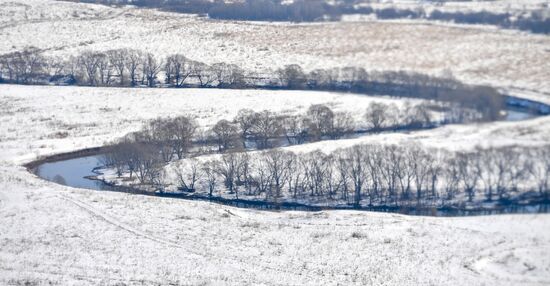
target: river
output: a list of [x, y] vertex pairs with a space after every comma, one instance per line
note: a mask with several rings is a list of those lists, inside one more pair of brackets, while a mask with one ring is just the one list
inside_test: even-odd
[[[135, 192], [140, 193], [139, 191], [126, 188], [119, 188], [111, 186], [99, 180], [89, 178], [97, 175], [96, 169], [103, 166], [103, 155], [99, 154], [85, 155], [80, 157], [44, 163], [40, 164], [34, 168], [34, 172], [41, 178], [71, 187], [82, 188], [101, 191], [112, 191]], [[502, 206], [496, 209], [477, 209], [463, 210], [448, 208], [436, 208], [428, 209], [381, 207], [363, 208], [360, 210], [402, 213], [402, 214], [432, 216], [459, 216], [516, 213], [529, 213], [550, 212], [550, 204], [535, 204], [533, 205], [514, 205]], [[316, 206], [311, 206], [292, 203], [280, 203], [276, 204], [267, 202], [228, 199], [222, 198], [211, 198], [199, 196], [191, 197], [181, 194], [160, 194], [150, 193], [149, 195], [177, 198], [200, 200], [208, 200], [227, 205], [246, 208], [265, 209], [317, 211], [328, 208]], [[516, 107], [511, 107], [507, 112], [506, 121], [513, 121], [529, 119], [538, 115], [526, 111]], [[342, 207], [330, 207], [330, 209], [351, 209], [351, 207], [344, 206]]]

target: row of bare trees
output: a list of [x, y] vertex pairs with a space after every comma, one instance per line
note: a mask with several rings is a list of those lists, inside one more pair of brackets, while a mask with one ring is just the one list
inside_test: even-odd
[[[74, 59], [79, 67], [74, 76], [89, 85], [94, 86], [134, 86], [138, 85], [152, 87], [162, 84], [174, 87], [183, 87], [191, 85], [196, 85], [203, 87], [236, 88], [244, 85], [244, 73], [238, 66], [221, 63], [210, 65], [189, 59], [180, 54], [173, 54], [163, 59], [156, 57], [152, 54], [130, 49], [119, 49], [103, 52], [84, 52]], [[164, 78], [159, 77], [162, 72]]]
[[[288, 140], [288, 144], [298, 144], [301, 137], [284, 122], [290, 118], [266, 111], [258, 112], [242, 109], [233, 121], [222, 120], [206, 131], [201, 131], [193, 119], [185, 116], [151, 121], [144, 130], [130, 134], [113, 147], [112, 152], [105, 156], [106, 164], [114, 168], [119, 176], [135, 177], [142, 185], [163, 186], [169, 183], [163, 171], [168, 163], [185, 158], [175, 172], [180, 190], [195, 191], [198, 182], [202, 190], [212, 195], [217, 191], [226, 190], [237, 197], [242, 194], [257, 199], [299, 201], [317, 203], [391, 206], [470, 203], [481, 200], [508, 200], [528, 190], [534, 190], [547, 200], [550, 193], [550, 146], [527, 148], [510, 147], [494, 148], [476, 148], [469, 152], [447, 152], [416, 145], [405, 146], [387, 145], [360, 145], [335, 151], [328, 155], [319, 151], [297, 154], [276, 149], [251, 153], [240, 151], [264, 149], [280, 146], [273, 139]], [[308, 123], [306, 129], [322, 137], [333, 138], [335, 113], [324, 105], [312, 105], [303, 116]], [[188, 158], [211, 152], [222, 153], [220, 158], [206, 161]], [[365, 118], [377, 117], [371, 113], [378, 107], [371, 105], [366, 113]], [[381, 119], [371, 121], [373, 128]]]
[[327, 106], [322, 104], [317, 104], [309, 107], [306, 114], [300, 115], [282, 115], [266, 110], [260, 112], [256, 112], [250, 109], [241, 109], [233, 121], [221, 120], [216, 123], [210, 131], [217, 143], [219, 151], [226, 151], [232, 149], [236, 149], [241, 146], [245, 149], [247, 148], [247, 142], [252, 144], [256, 149], [264, 149], [282, 145], [281, 139], [291, 145], [321, 140], [323, 138], [337, 139], [347, 134], [355, 132], [355, 121], [349, 113], [343, 112], [335, 112]]
[[143, 86], [154, 87], [162, 84], [175, 87], [182, 87], [190, 85], [205, 87], [235, 88], [244, 86], [244, 71], [237, 66], [223, 63], [208, 65], [201, 62], [191, 60], [180, 54], [171, 55], [165, 58], [159, 58], [150, 53], [132, 49], [116, 49], [103, 52], [93, 51], [85, 51], [74, 57], [63, 59], [43, 56], [40, 50], [30, 47], [23, 51], [7, 54], [0, 56], [0, 81], [22, 84], [42, 84], [49, 83], [87, 85], [92, 86]]
[[405, 146], [387, 145], [358, 145], [353, 147], [339, 150], [328, 155], [318, 151], [302, 154], [274, 149], [254, 154], [246, 153], [227, 153], [218, 158], [205, 161], [187, 160], [174, 167], [172, 171], [176, 173], [180, 190], [194, 191], [197, 185], [201, 186], [201, 192], [214, 196], [217, 191], [223, 196], [231, 195], [271, 201], [297, 201], [314, 204], [323, 203], [335, 205], [350, 204], [357, 206], [408, 206], [461, 205], [478, 201], [511, 200], [515, 196], [530, 190], [541, 198], [548, 200], [550, 196], [550, 146], [522, 149], [514, 147], [490, 148], [477, 148], [470, 152], [454, 153], [428, 149], [418, 145]]
[[161, 119], [157, 119], [150, 122], [143, 130], [129, 134], [112, 146], [112, 150], [105, 156], [105, 164], [111, 166], [115, 169], [118, 176], [120, 176], [125, 172], [129, 173], [131, 179], [135, 173], [140, 183], [158, 184], [158, 178], [161, 170], [164, 165], [174, 159], [182, 159], [186, 157], [193, 145], [193, 141], [198, 133], [198, 126], [194, 119], [186, 116], [180, 116], [175, 118]]
[[[481, 11], [448, 11], [431, 7], [427, 10], [421, 6], [410, 8], [401, 8], [394, 6], [388, 6], [381, 8], [366, 4], [379, 1], [371, 1], [353, 0], [337, 1], [297, 0], [291, 2], [278, 0], [245, 0], [241, 1], [199, 0], [166, 0], [162, 1], [150, 0], [79, 0], [82, 2], [99, 3], [107, 5], [133, 5], [182, 13], [202, 14], [214, 19], [265, 21], [291, 21], [296, 22], [331, 21], [340, 19], [343, 14], [357, 14], [374, 15], [379, 19], [419, 19], [444, 21], [467, 24], [476, 24], [493, 25], [509, 29], [517, 29], [529, 31], [535, 33], [550, 33], [550, 19], [547, 12], [549, 4], [543, 4], [538, 8], [520, 13]], [[436, 6], [442, 5], [447, 0], [433, 0]]]
[[410, 72], [368, 72], [361, 68], [352, 67], [325, 69], [318, 69], [306, 72], [298, 65], [288, 65], [274, 72], [268, 71], [256, 74], [248, 72], [233, 64], [217, 63], [210, 65], [190, 59], [181, 54], [176, 54], [161, 58], [149, 53], [131, 49], [116, 49], [103, 52], [95, 51], [84, 51], [77, 56], [64, 59], [43, 56], [40, 50], [31, 47], [21, 51], [0, 56], [0, 81], [22, 84], [70, 84], [96, 86], [148, 86], [185, 87], [189, 86], [227, 88], [269, 88], [347, 91], [368, 94], [378, 94], [435, 100], [455, 103], [460, 107], [474, 108], [482, 114], [481, 120], [497, 120], [504, 105], [504, 98], [494, 89], [489, 87], [465, 85], [451, 78], [441, 78]]
[[[48, 60], [42, 56], [39, 50], [35, 48], [29, 48], [22, 51], [8, 54], [0, 56], [0, 82], [7, 81], [19, 84], [29, 84], [38, 83], [42, 80], [48, 67]], [[58, 70], [52, 66], [52, 70]]]
[[[194, 119], [188, 116], [152, 120], [140, 131], [128, 134], [121, 141], [114, 145], [112, 152], [106, 156], [106, 163], [115, 167], [120, 176], [125, 169], [132, 175], [136, 173], [140, 182], [152, 181], [157, 172], [149, 173], [147, 169], [158, 168], [175, 159], [182, 159], [192, 155], [217, 152], [222, 153], [249, 150], [259, 150], [288, 145], [295, 145], [327, 139], [337, 139], [357, 132], [357, 124], [352, 116], [345, 112], [336, 112], [326, 105], [318, 104], [310, 106], [305, 114], [289, 115], [278, 114], [267, 110], [256, 112], [250, 109], [241, 109], [233, 120], [220, 120], [209, 129], [205, 130], [200, 129]], [[387, 129], [403, 127], [422, 127], [415, 124], [433, 124], [426, 106], [422, 105], [412, 106], [406, 105], [402, 113], [398, 112], [396, 106], [373, 102], [368, 107], [364, 115], [365, 122], [363, 125], [368, 127], [370, 131], [377, 132]], [[399, 114], [402, 118], [396, 118]]]
[[424, 104], [414, 105], [406, 104], [402, 110], [393, 105], [376, 102], [372, 102], [365, 111], [363, 124], [358, 124], [349, 112], [336, 112], [324, 104], [315, 104], [310, 106], [305, 114], [289, 115], [282, 115], [266, 110], [258, 112], [248, 109], [242, 109], [232, 121], [223, 119], [219, 121], [211, 128], [210, 133], [212, 139], [216, 144], [219, 152], [224, 152], [229, 150], [250, 149], [266, 149], [281, 146], [286, 144], [293, 145], [319, 141], [325, 139], [337, 139], [358, 132], [358, 125], [364, 125], [365, 131], [377, 132], [402, 128], [416, 129], [433, 126], [434, 122], [430, 111], [430, 107]]
[[293, 64], [277, 70], [278, 83], [280, 87], [291, 89], [303, 89], [337, 91], [349, 91], [359, 93], [389, 95], [413, 98], [418, 98], [455, 103], [460, 108], [473, 108], [481, 113], [481, 120], [499, 120], [500, 112], [505, 106], [504, 97], [493, 88], [485, 86], [470, 86], [453, 79], [451, 75], [446, 78], [440, 78], [418, 73], [401, 71], [369, 72], [362, 68], [352, 67], [325, 69], [316, 69], [307, 73], [299, 65]]

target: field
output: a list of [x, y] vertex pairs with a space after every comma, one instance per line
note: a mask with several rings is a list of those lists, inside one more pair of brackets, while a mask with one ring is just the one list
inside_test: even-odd
[[[0, 186], [0, 284], [49, 283], [64, 285], [115, 285], [119, 282], [128, 285], [173, 284], [264, 284], [268, 285], [317, 284], [438, 284], [461, 285], [465, 284], [542, 285], [549, 283], [550, 215], [526, 215], [455, 218], [410, 217], [401, 215], [364, 212], [329, 211], [313, 213], [301, 212], [271, 212], [237, 209], [214, 204], [91, 191], [60, 186], [37, 178], [20, 165], [39, 156], [100, 145], [140, 126], [143, 119], [194, 111], [202, 115], [204, 109], [194, 96], [201, 96], [220, 115], [234, 113], [237, 108], [252, 103], [270, 105], [271, 98], [287, 98], [287, 105], [304, 106], [303, 98], [310, 96], [306, 102], [335, 102], [338, 106], [359, 105], [372, 99], [350, 95], [318, 93], [297, 95], [287, 92], [225, 91], [215, 103], [208, 100], [216, 90], [137, 90], [91, 88], [2, 86], [0, 93], [2, 105]], [[403, 135], [379, 135], [382, 141], [413, 140], [451, 145], [455, 148], [468, 148], [473, 139], [481, 142], [489, 133], [499, 145], [508, 137], [510, 144], [535, 144], [549, 141], [548, 132], [540, 126], [548, 126], [548, 119], [544, 118], [518, 123], [492, 123], [485, 126], [449, 126], [439, 129]], [[317, 144], [328, 152], [334, 144], [322, 142]], [[69, 133], [64, 139], [49, 135], [64, 131]], [[236, 98], [243, 99], [229, 108], [226, 102]], [[338, 142], [338, 146], [353, 144], [353, 140]], [[205, 116], [200, 122], [207, 124], [211, 115]]]
[[84, 50], [105, 50], [117, 48], [137, 48], [162, 56], [174, 53], [181, 53], [194, 60], [210, 63], [223, 61], [237, 64], [248, 70], [259, 71], [278, 68], [287, 64], [300, 64], [307, 71], [317, 68], [352, 66], [364, 67], [368, 70], [406, 70], [446, 76], [452, 76], [470, 83], [485, 83], [508, 89], [533, 90], [550, 94], [550, 54], [548, 49], [550, 42], [547, 36], [480, 26], [469, 26], [406, 21], [372, 21], [299, 24], [255, 22], [217, 21], [185, 15], [130, 8], [111, 8], [102, 6], [50, 1], [19, 0], [17, 2], [0, 0], [0, 19], [6, 19], [0, 31], [0, 54], [23, 49], [27, 46], [33, 46], [46, 51], [48, 55], [68, 56]]
[[[278, 212], [236, 208], [210, 203], [71, 188], [43, 180], [28, 171], [23, 165], [46, 156], [103, 145], [140, 128], [150, 119], [187, 115], [196, 119], [201, 128], [211, 127], [218, 119], [232, 119], [241, 108], [265, 109], [286, 114], [304, 113], [311, 104], [325, 104], [337, 111], [347, 111], [360, 122], [369, 103], [376, 102], [404, 106], [405, 99], [385, 96], [366, 96], [343, 93], [300, 91], [32, 86], [2, 84], [0, 90], [0, 285], [546, 285], [550, 284], [550, 214], [505, 215], [443, 218], [354, 211]], [[85, 50], [103, 50], [126, 47], [152, 52], [159, 56], [180, 52], [195, 60], [211, 63], [222, 61], [239, 64], [250, 71], [273, 70], [287, 64], [299, 63], [306, 70], [353, 65], [372, 70], [405, 70], [454, 77], [469, 83], [485, 83], [517, 96], [550, 104], [550, 37], [484, 26], [470, 26], [406, 20], [402, 21], [360, 20], [306, 24], [215, 21], [200, 17], [126, 7], [119, 8], [48, 0], [0, 0], [0, 54], [21, 50], [27, 46], [35, 46], [48, 55], [66, 58]], [[397, 133], [384, 133], [352, 139], [330, 140], [285, 148], [296, 153], [319, 149], [325, 153], [362, 143], [420, 143], [424, 146], [456, 151], [470, 150], [476, 146], [541, 146], [550, 143], [550, 118], [546, 116], [522, 121], [447, 125], [435, 129]], [[542, 1], [507, 0], [494, 2], [448, 4], [447, 9], [507, 9], [535, 9]], [[412, 106], [424, 102], [420, 100], [408, 100]], [[399, 1], [399, 5], [420, 5]]]
[[413, 9], [421, 7], [427, 10], [436, 9], [442, 11], [454, 12], [458, 11], [462, 12], [481, 11], [488, 11], [496, 13], [502, 13], [506, 12], [519, 14], [546, 7], [547, 2], [543, 0], [495, 0], [462, 1], [458, 0], [434, 1], [410, 0], [378, 1], [367, 1], [362, 2], [361, 5], [369, 5], [375, 8], [397, 7], [401, 9]]
[[[259, 111], [266, 109], [284, 114], [304, 113], [311, 104], [325, 104], [338, 111], [349, 111], [356, 120], [360, 121], [369, 103], [374, 101], [387, 104], [403, 105], [405, 101], [400, 99], [387, 97], [372, 97], [341, 93], [290, 91], [284, 91], [193, 89], [134, 89], [112, 88], [62, 87], [28, 87], [13, 85], [3, 85], [0, 92], [2, 107], [0, 115], [2, 119], [0, 146], [5, 151], [1, 153], [0, 159], [7, 156], [11, 158], [30, 159], [49, 154], [100, 146], [129, 133], [141, 129], [146, 121], [160, 117], [172, 117], [188, 115], [196, 119], [202, 129], [207, 129], [220, 119], [232, 120], [240, 109], [252, 107]], [[412, 105], [423, 102], [420, 100], [408, 100]], [[74, 141], [75, 138], [87, 138], [87, 141]], [[28, 126], [25, 128], [16, 128], [19, 126]]]

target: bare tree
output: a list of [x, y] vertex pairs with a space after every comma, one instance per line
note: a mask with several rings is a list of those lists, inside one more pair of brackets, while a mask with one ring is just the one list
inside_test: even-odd
[[429, 153], [429, 160], [425, 162], [428, 164], [428, 170], [429, 184], [431, 196], [432, 199], [436, 199], [438, 196], [437, 189], [437, 185], [439, 178], [443, 171], [445, 159], [441, 157], [441, 152], [437, 150], [433, 150], [433, 152]]
[[205, 178], [208, 188], [209, 193], [209, 197], [212, 197], [214, 192], [216, 188], [217, 180], [217, 165], [220, 164], [216, 161], [208, 161], [201, 165], [202, 166], [201, 170], [204, 175], [203, 177]]
[[363, 68], [351, 67], [345, 67], [340, 70], [340, 79], [341, 85], [345, 88], [349, 90], [357, 90], [361, 82], [367, 80], [367, 73]]
[[385, 159], [385, 155], [381, 146], [371, 144], [364, 147], [369, 151], [365, 153], [365, 164], [367, 171], [369, 177], [371, 181], [371, 189], [370, 193], [371, 201], [370, 203], [372, 204], [373, 199], [379, 200], [382, 199], [383, 177], [382, 168], [384, 165]]
[[219, 121], [213, 126], [211, 130], [214, 135], [216, 142], [218, 146], [218, 151], [222, 152], [234, 147], [236, 142], [238, 142], [239, 135], [237, 127], [227, 120], [224, 119]]
[[119, 143], [112, 146], [112, 150], [108, 153], [103, 156], [103, 164], [106, 166], [114, 167], [118, 177], [121, 177], [125, 171], [128, 158], [127, 146], [123, 143]]
[[546, 200], [550, 199], [550, 145], [534, 148], [530, 151], [530, 158], [538, 158], [538, 160], [529, 160], [527, 167], [531, 175], [535, 182], [536, 187], [540, 195]]
[[157, 77], [162, 68], [163, 65], [161, 61], [157, 60], [155, 56], [151, 53], [147, 53], [146, 55], [145, 53], [142, 63], [142, 72], [147, 82], [148, 87], [154, 87], [156, 84]]
[[245, 190], [248, 195], [252, 195], [254, 182], [253, 181], [252, 173], [253, 171], [253, 165], [251, 157], [248, 153], [244, 152], [238, 154], [239, 158], [238, 161], [240, 162], [236, 177], [236, 186], [244, 186]]
[[372, 130], [376, 132], [380, 131], [384, 125], [388, 120], [387, 111], [388, 113], [388, 106], [382, 103], [372, 102], [368, 107], [365, 116], [366, 121], [370, 124]]
[[141, 51], [133, 50], [127, 50], [127, 64], [126, 68], [128, 69], [130, 82], [131, 86], [136, 86], [138, 82], [140, 67], [142, 64], [143, 59], [145, 56]]
[[231, 71], [228, 64], [224, 63], [216, 63], [211, 66], [212, 72], [213, 73], [215, 77], [215, 81], [217, 82], [217, 87], [223, 87], [228, 86], [229, 79]]
[[307, 164], [308, 165], [305, 170], [305, 174], [307, 178], [311, 196], [322, 196], [324, 193], [324, 188], [326, 175], [329, 161], [326, 154], [325, 154], [319, 150], [315, 150], [307, 155], [304, 159], [304, 165]]
[[154, 147], [157, 151], [164, 162], [168, 162], [172, 160], [174, 154], [174, 150], [171, 145], [173, 133], [171, 126], [172, 125], [170, 121], [159, 118], [151, 121], [146, 128], [142, 133], [140, 140], [142, 142], [150, 145]]
[[135, 143], [138, 151], [135, 158], [136, 173], [139, 180], [141, 184], [149, 183], [147, 184], [159, 184], [158, 179], [160, 178], [162, 167], [161, 163], [155, 148], [149, 145]]
[[264, 111], [256, 113], [254, 117], [253, 126], [251, 130], [251, 133], [256, 142], [257, 148], [260, 149], [264, 149], [270, 147], [269, 141], [271, 138], [275, 138], [281, 135], [282, 131], [281, 121], [277, 115], [270, 111], [264, 109]]
[[28, 84], [38, 80], [43, 73], [46, 62], [46, 59], [42, 56], [37, 48], [31, 47], [26, 47], [23, 51], [11, 53], [3, 56], [3, 60], [2, 61], [8, 72], [9, 78], [16, 83]]
[[236, 65], [229, 65], [228, 68], [229, 73], [227, 75], [225, 81], [226, 79], [226, 84], [228, 87], [235, 88], [241, 88], [245, 86], [246, 84], [245, 79], [245, 75], [243, 69]]
[[489, 151], [493, 160], [492, 160], [496, 174], [495, 189], [500, 201], [506, 197], [509, 190], [508, 185], [511, 181], [511, 174], [509, 166], [519, 164], [519, 158], [515, 156], [514, 150], [510, 148], [507, 148], [503, 150], [493, 149]]
[[116, 75], [119, 79], [119, 85], [122, 86], [126, 85], [125, 80], [127, 67], [129, 59], [128, 60], [129, 54], [129, 50], [125, 49], [117, 49], [111, 50], [106, 52], [110, 65], [116, 70]]
[[167, 83], [172, 85], [176, 87], [182, 87], [187, 79], [192, 73], [193, 71], [192, 67], [194, 63], [193, 64], [191, 60], [180, 54], [175, 54], [167, 57], [165, 65], [165, 69], [166, 79]]
[[350, 166], [350, 159], [347, 153], [348, 149], [341, 149], [334, 152], [335, 168], [339, 174], [339, 178], [338, 182], [339, 188], [341, 191], [341, 198], [347, 202], [348, 202], [351, 182], [351, 175], [349, 171]]
[[293, 65], [288, 65], [283, 68], [278, 70], [277, 73], [279, 77], [282, 86], [292, 89], [303, 89], [306, 85], [306, 76], [300, 66], [295, 64], [291, 64]]
[[113, 76], [114, 72], [110, 61], [106, 53], [98, 53], [98, 62], [97, 67], [99, 78], [99, 84], [103, 86], [109, 86], [111, 83]]
[[240, 163], [240, 159], [241, 159], [237, 153], [232, 152], [222, 155], [221, 159], [217, 165], [216, 171], [219, 175], [223, 177], [225, 186], [230, 194], [235, 194], [236, 199], [238, 199], [238, 188], [235, 187], [235, 183], [237, 178], [241, 162]]
[[285, 184], [290, 174], [291, 166], [294, 157], [292, 153], [275, 149], [262, 153], [262, 158], [260, 159], [265, 161], [270, 172], [270, 177], [272, 180], [272, 185], [275, 190], [274, 197], [282, 197], [282, 188]]
[[329, 134], [332, 139], [337, 139], [347, 134], [353, 133], [355, 129], [355, 123], [353, 118], [350, 113], [346, 112], [335, 112], [331, 128]]
[[445, 168], [443, 168], [443, 173], [444, 179], [443, 181], [445, 184], [446, 199], [450, 200], [454, 199], [459, 190], [460, 180], [461, 179], [460, 175], [460, 171], [458, 163], [456, 157], [452, 155], [447, 155], [446, 157]]
[[399, 185], [401, 192], [401, 198], [405, 200], [410, 200], [411, 194], [410, 195], [414, 175], [412, 165], [414, 164], [409, 152], [403, 148], [397, 147], [396, 157], [393, 157], [397, 160], [393, 166], [397, 168], [396, 172], [398, 179]]
[[270, 194], [269, 189], [271, 186], [271, 173], [267, 164], [264, 160], [255, 160], [254, 165], [255, 171], [253, 175], [253, 183], [256, 187], [256, 194], [265, 194], [265, 199], [269, 199]]
[[476, 149], [478, 163], [479, 165], [479, 177], [484, 186], [486, 199], [489, 201], [493, 201], [493, 195], [496, 188], [495, 186], [497, 183], [498, 177], [499, 175], [497, 169], [497, 163], [495, 160], [497, 159], [494, 155], [493, 149], [482, 149], [479, 145]]
[[463, 185], [465, 193], [467, 194], [469, 202], [472, 202], [476, 192], [476, 188], [478, 184], [480, 177], [480, 166], [477, 157], [478, 155], [474, 153], [457, 153], [456, 158], [456, 162], [458, 165], [458, 170], [460, 178], [461, 184]]
[[282, 128], [286, 138], [287, 138], [288, 144], [303, 144], [307, 140], [308, 136], [308, 129], [310, 125], [310, 121], [306, 118], [302, 116], [296, 115], [294, 116], [287, 116], [282, 119]]
[[254, 111], [250, 109], [241, 109], [238, 113], [234, 120], [235, 123], [239, 125], [240, 130], [240, 134], [243, 145], [243, 148], [246, 148], [246, 141], [248, 137], [252, 135], [252, 129], [254, 128], [256, 117], [256, 115]]
[[5, 82], [6, 80], [10, 81], [14, 81], [15, 73], [12, 64], [11, 58], [5, 55], [0, 55], [0, 82]]
[[170, 128], [172, 133], [172, 146], [176, 155], [177, 155], [179, 159], [182, 159], [189, 150], [192, 145], [192, 141], [196, 135], [198, 127], [198, 125], [195, 120], [187, 116], [180, 116], [171, 120]]
[[186, 167], [181, 164], [175, 168], [175, 173], [178, 179], [179, 185], [178, 189], [188, 192], [195, 192], [195, 184], [200, 178], [201, 173], [199, 172], [200, 168], [199, 162], [195, 159], [190, 159], [185, 161]]
[[211, 67], [206, 64], [199, 62], [194, 62], [191, 67], [192, 72], [193, 76], [195, 76], [199, 82], [200, 87], [206, 87], [211, 85], [216, 79], [216, 75], [214, 71]]
[[334, 89], [333, 81], [333, 77], [330, 71], [323, 69], [318, 69], [311, 71], [307, 76], [306, 85], [311, 89]]
[[216, 83], [218, 87], [226, 88], [230, 87], [235, 88], [244, 86], [244, 71], [240, 68], [238, 66], [224, 63], [216, 63], [211, 66], [212, 73], [214, 74]]
[[408, 100], [404, 108], [406, 113], [406, 122], [410, 127], [415, 128], [421, 128], [429, 126], [432, 124], [432, 120], [431, 115], [429, 109], [426, 104], [422, 104], [413, 106], [410, 106]]
[[330, 108], [325, 105], [321, 104], [316, 104], [310, 106], [307, 112], [307, 116], [309, 120], [310, 124], [308, 132], [313, 138], [315, 140], [320, 140], [322, 136], [330, 134], [333, 129], [334, 123], [334, 113]]
[[364, 156], [368, 150], [366, 150], [366, 146], [362, 145], [356, 145], [349, 149], [348, 158], [348, 163], [349, 177], [352, 182], [354, 190], [353, 189], [354, 195], [353, 202], [356, 207], [360, 207], [361, 203], [363, 190], [366, 184], [367, 177], [368, 175], [365, 163]]
[[[50, 80], [53, 79], [61, 77], [67, 75], [65, 74], [69, 68], [68, 67], [70, 63], [58, 57], [47, 57], [49, 58], [45, 58], [45, 62], [43, 66], [44, 69], [46, 74], [50, 76]], [[74, 73], [71, 74], [74, 75]]]
[[408, 154], [410, 166], [413, 176], [416, 189], [416, 196], [417, 204], [420, 204], [420, 200], [422, 199], [424, 190], [429, 181], [429, 170], [430, 164], [428, 163], [434, 159], [427, 153], [419, 145], [414, 145], [408, 149]]
[[384, 182], [385, 186], [387, 190], [387, 198], [389, 202], [394, 202], [397, 206], [397, 193], [396, 193], [399, 175], [399, 167], [401, 163], [400, 160], [401, 160], [400, 151], [397, 146], [393, 145], [388, 146], [384, 146], [380, 151], [383, 156], [383, 160], [380, 161], [381, 164], [380, 169], [381, 176]]
[[[529, 154], [525, 154], [519, 150], [515, 148], [506, 148], [510, 150], [501, 150], [503, 159], [506, 163], [506, 169], [508, 181], [510, 186], [509, 191], [513, 192], [517, 192], [519, 184], [529, 178], [529, 167], [531, 160], [527, 158]], [[502, 195], [506, 195], [501, 193], [501, 198], [502, 200]], [[538, 161], [543, 158], [534, 161]]]
[[79, 55], [77, 60], [79, 65], [83, 68], [85, 74], [89, 85], [93, 86], [98, 84], [97, 83], [98, 65], [101, 60], [102, 56], [100, 53], [89, 51], [85, 51]]
[[294, 199], [297, 199], [298, 194], [302, 194], [305, 189], [305, 179], [303, 167], [303, 160], [298, 156], [292, 153], [293, 159], [289, 165], [289, 174], [287, 182], [288, 182], [288, 191]]

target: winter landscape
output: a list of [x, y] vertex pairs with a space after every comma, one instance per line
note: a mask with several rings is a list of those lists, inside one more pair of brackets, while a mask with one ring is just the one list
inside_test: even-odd
[[0, 0], [0, 285], [550, 285], [550, 3], [540, 0], [453, 1], [383, 0], [240, 0], [100, 0], [94, 1]]

